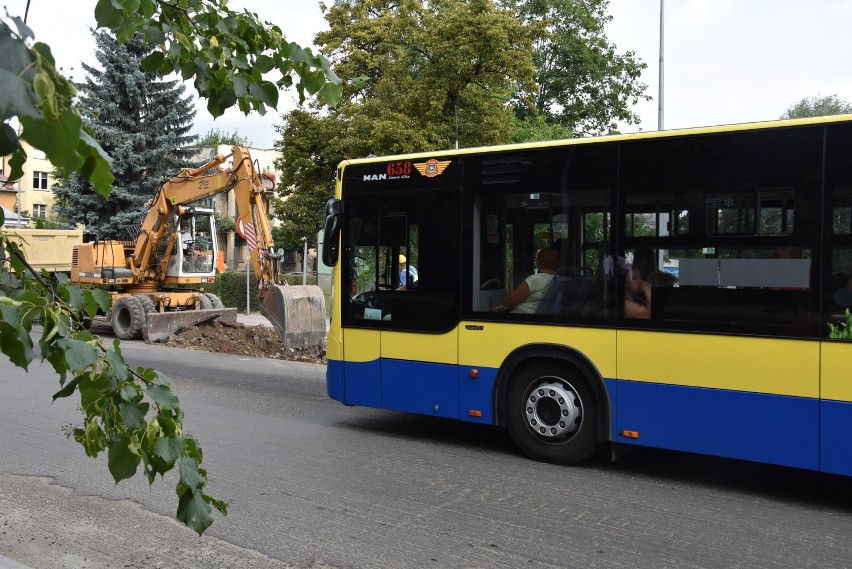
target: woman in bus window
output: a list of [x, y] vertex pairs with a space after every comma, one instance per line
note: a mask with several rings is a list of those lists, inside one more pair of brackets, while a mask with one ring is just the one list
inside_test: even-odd
[[555, 249], [545, 248], [538, 251], [536, 258], [538, 271], [528, 277], [508, 296], [500, 300], [493, 308], [493, 312], [508, 312], [523, 314], [535, 314], [553, 279], [559, 263], [559, 254]]
[[626, 271], [625, 286], [625, 297], [624, 301], [625, 313], [625, 318], [636, 318], [649, 319], [651, 315], [651, 292], [652, 288], [650, 284], [642, 279], [640, 271], [635, 268], [631, 268]]

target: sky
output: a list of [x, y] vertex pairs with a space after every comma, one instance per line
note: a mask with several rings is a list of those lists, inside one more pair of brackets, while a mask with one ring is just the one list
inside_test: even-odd
[[[775, 119], [804, 97], [835, 95], [852, 103], [852, 68], [846, 59], [852, 52], [852, 1], [843, 0], [610, 0], [609, 12], [613, 19], [607, 26], [607, 36], [619, 53], [630, 51], [647, 64], [641, 79], [653, 101], [639, 103], [633, 108], [641, 119], [640, 125], [621, 125], [622, 133], [658, 129], [660, 70], [660, 5], [664, 1], [663, 127], [667, 129], [729, 124]], [[57, 64], [78, 81], [83, 79], [80, 60], [94, 65], [94, 43], [88, 28], [94, 25], [94, 0], [76, 0], [72, 3], [53, 0], [32, 0], [27, 22], [38, 40], [50, 44]], [[282, 28], [288, 39], [309, 47], [316, 33], [327, 28], [318, 4], [312, 0], [229, 0], [231, 9], [249, 9]], [[214, 128], [246, 137], [254, 147], [271, 148], [277, 136], [274, 126], [283, 122], [276, 111], [248, 117], [233, 109], [214, 121], [201, 102], [196, 119], [195, 134], [203, 134]], [[4, 0], [4, 4], [11, 15], [23, 15], [27, 0]], [[297, 105], [294, 94], [282, 93], [279, 112], [285, 112]]]

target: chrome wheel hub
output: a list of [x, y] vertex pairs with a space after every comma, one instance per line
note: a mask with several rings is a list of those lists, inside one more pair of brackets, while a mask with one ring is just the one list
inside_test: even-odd
[[553, 381], [545, 381], [535, 387], [529, 392], [525, 401], [524, 413], [526, 422], [529, 428], [538, 435], [546, 438], [555, 439], [567, 437], [579, 428], [582, 418], [582, 404], [578, 395], [567, 385]]

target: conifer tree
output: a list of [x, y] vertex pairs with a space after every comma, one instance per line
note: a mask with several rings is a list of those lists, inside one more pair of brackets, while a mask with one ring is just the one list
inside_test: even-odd
[[79, 173], [64, 177], [55, 192], [58, 213], [66, 222], [86, 224], [88, 230], [103, 238], [125, 238], [119, 226], [139, 223], [146, 212], [144, 205], [154, 194], [164, 177], [176, 174], [179, 169], [188, 165], [191, 153], [186, 146], [194, 142], [195, 137], [188, 134], [192, 127], [195, 114], [192, 98], [184, 95], [184, 85], [176, 81], [165, 81], [156, 75], [142, 70], [141, 61], [150, 51], [137, 36], [123, 45], [106, 31], [93, 31], [97, 47], [96, 56], [101, 68], [83, 64], [86, 80], [77, 86], [80, 94], [79, 107], [85, 123], [90, 126], [102, 147], [113, 159], [111, 171], [115, 177], [112, 194], [105, 201]]

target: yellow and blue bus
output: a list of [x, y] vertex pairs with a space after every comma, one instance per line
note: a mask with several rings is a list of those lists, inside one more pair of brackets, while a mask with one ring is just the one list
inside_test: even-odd
[[[332, 318], [327, 347], [328, 396], [345, 404], [403, 411], [492, 425], [506, 429], [521, 450], [534, 459], [561, 464], [580, 462], [605, 443], [645, 446], [852, 475], [852, 351], [844, 323], [852, 302], [852, 115], [603, 137], [352, 160], [338, 166], [336, 197], [328, 202], [322, 259], [334, 268]], [[493, 309], [538, 271], [550, 275], [536, 308], [523, 314]], [[547, 270], [535, 266], [538, 250], [555, 249], [559, 266]], [[643, 304], [642, 314], [625, 309], [634, 300]], [[416, 267], [416, 283], [404, 277]]]

